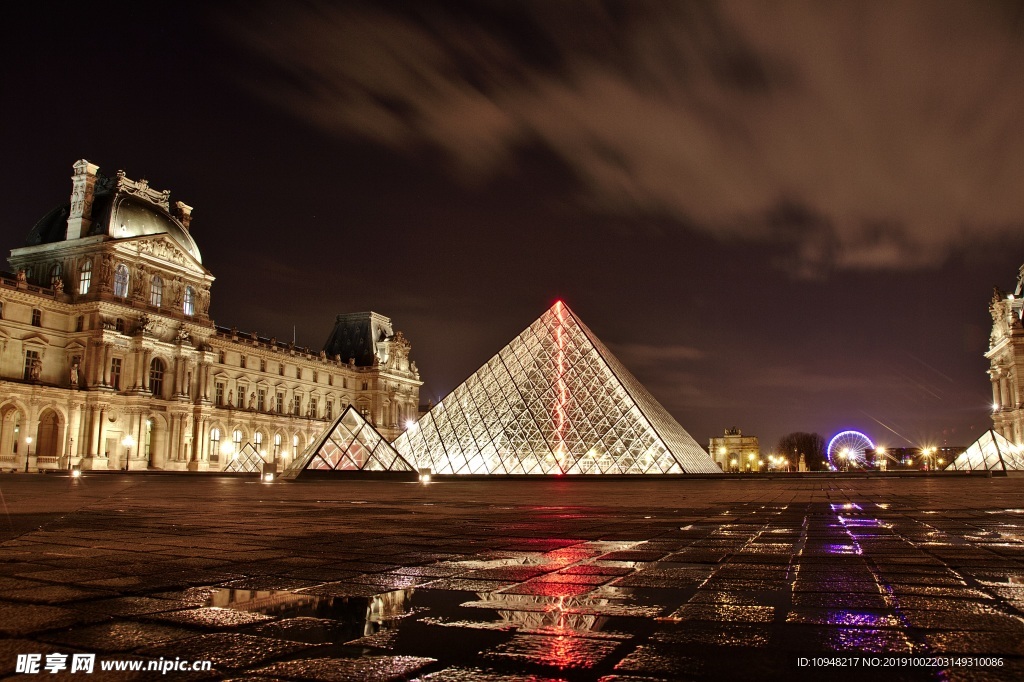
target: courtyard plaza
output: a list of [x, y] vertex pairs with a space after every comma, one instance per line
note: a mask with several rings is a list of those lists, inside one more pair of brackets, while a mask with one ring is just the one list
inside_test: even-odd
[[[154, 679], [155, 672], [120, 672], [16, 674], [18, 654], [94, 653], [97, 660], [210, 660], [209, 672], [169, 672], [165, 679], [332, 680], [616, 680], [873, 678], [994, 680], [1024, 678], [1024, 498], [1021, 478], [937, 475], [915, 478], [802, 477], [632, 480], [445, 480], [426, 483], [350, 480], [264, 483], [256, 477], [109, 473], [72, 477], [17, 474], [0, 476], [4, 513], [0, 523], [0, 674], [6, 679]], [[917, 663], [873, 670], [801, 667], [797, 664], [856, 655]]]

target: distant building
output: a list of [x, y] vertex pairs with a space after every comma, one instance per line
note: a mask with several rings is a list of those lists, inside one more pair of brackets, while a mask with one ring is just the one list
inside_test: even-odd
[[722, 437], [714, 437], [710, 439], [709, 448], [709, 453], [721, 469], [726, 472], [756, 472], [764, 469], [758, 440], [757, 436], [743, 436], [741, 429], [735, 428], [725, 429]]
[[248, 443], [265, 458], [285, 465], [350, 404], [389, 440], [398, 437], [407, 420], [416, 419], [421, 379], [409, 356], [410, 344], [386, 317], [372, 312], [339, 316], [326, 346], [319, 352], [259, 335], [216, 325], [209, 317], [212, 274], [206, 267], [190, 230], [192, 207], [119, 172], [113, 177], [101, 176], [96, 165], [83, 160], [74, 164], [71, 199], [50, 212], [33, 227], [23, 247], [12, 249], [9, 261], [14, 274], [0, 277], [0, 469], [53, 469], [79, 465], [87, 469], [222, 470]]
[[995, 288], [990, 305], [990, 311], [993, 322], [989, 349], [985, 355], [991, 364], [988, 372], [992, 387], [992, 411], [993, 429], [1010, 442], [1016, 444], [1024, 443], [1024, 362], [1024, 328], [1021, 321], [1024, 298], [1024, 265], [1019, 272], [1016, 286], [1013, 293], [1007, 293]]

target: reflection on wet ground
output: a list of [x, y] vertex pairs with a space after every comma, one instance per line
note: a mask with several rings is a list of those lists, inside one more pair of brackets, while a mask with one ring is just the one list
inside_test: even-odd
[[[260, 487], [216, 479], [171, 481], [142, 478], [130, 488], [90, 489], [81, 506], [7, 536], [0, 553], [0, 630], [16, 652], [83, 651], [147, 658], [211, 658], [216, 679], [614, 680], [800, 678], [796, 658], [834, 653], [1002, 656], [1002, 665], [980, 669], [901, 669], [898, 679], [1021, 679], [1024, 675], [1024, 535], [1016, 480], [759, 481], [756, 490], [738, 481], [594, 484], [519, 483], [514, 493], [497, 483], [431, 485], [344, 483]], [[17, 509], [60, 482], [2, 478], [5, 494]], [[544, 505], [553, 495], [578, 504]], [[195, 493], [203, 505], [180, 499]]]

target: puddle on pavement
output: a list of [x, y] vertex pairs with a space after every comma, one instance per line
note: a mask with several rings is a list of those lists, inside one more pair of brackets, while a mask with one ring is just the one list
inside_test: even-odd
[[[638, 635], [648, 634], [656, 627], [655, 618], [675, 610], [684, 598], [678, 590], [642, 589], [551, 583], [552, 594], [514, 594], [512, 588], [531, 583], [518, 583], [507, 591], [430, 588], [430, 584], [385, 592], [370, 596], [340, 596], [285, 590], [210, 589], [206, 606], [272, 616], [249, 630], [254, 635], [335, 646], [335, 656], [394, 655], [438, 657], [444, 651], [444, 666], [475, 666], [485, 661], [560, 667], [564, 669], [591, 669], [602, 666], [609, 653]], [[551, 577], [570, 567], [599, 575], [606, 573], [608, 581], [637, 568], [637, 563], [601, 560], [599, 556], [633, 547], [636, 542], [596, 542], [542, 552], [497, 552], [470, 560], [440, 562], [436, 565], [459, 568], [459, 575], [477, 571], [509, 571], [545, 565]], [[571, 596], [576, 588], [586, 590], [586, 594]]]

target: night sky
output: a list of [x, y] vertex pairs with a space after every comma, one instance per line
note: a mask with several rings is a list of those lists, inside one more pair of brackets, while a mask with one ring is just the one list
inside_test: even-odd
[[218, 324], [288, 339], [295, 325], [299, 343], [320, 349], [338, 313], [371, 309], [389, 316], [411, 341], [424, 381], [422, 400], [445, 395], [559, 298], [568, 303], [701, 444], [731, 426], [760, 437], [766, 452], [784, 432], [859, 429], [886, 446], [969, 445], [990, 423], [986, 352], [992, 286], [1013, 289], [1024, 250], [1024, 11], [1017, 2], [944, 3], [396, 2], [293, 4], [20, 3], [4, 11], [0, 110], [4, 249], [19, 246], [36, 220], [70, 196], [71, 163], [85, 157], [110, 175], [120, 168], [194, 207], [192, 230], [215, 281], [210, 312]]

